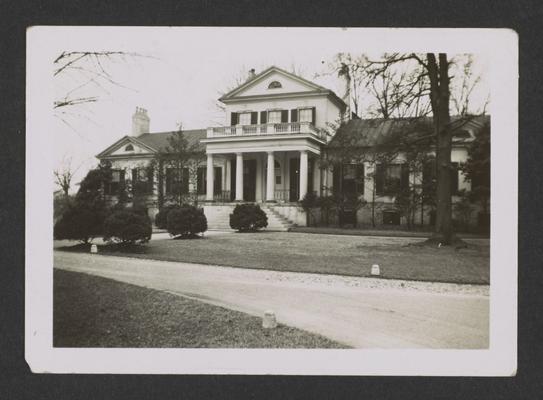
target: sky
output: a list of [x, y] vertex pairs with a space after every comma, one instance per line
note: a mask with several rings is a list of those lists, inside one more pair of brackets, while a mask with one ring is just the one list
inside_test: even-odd
[[[343, 83], [334, 75], [325, 75], [329, 70], [328, 64], [338, 52], [379, 54], [386, 51], [422, 51], [428, 38], [424, 35], [410, 45], [396, 32], [332, 28], [125, 28], [105, 27], [75, 28], [51, 28], [47, 62], [54, 72], [53, 60], [64, 51], [121, 51], [138, 55], [112, 58], [102, 63], [107, 79], [97, 78], [101, 86], [90, 83], [72, 93], [100, 97], [98, 102], [59, 109], [54, 114], [52, 130], [57, 139], [54, 148], [54, 164], [56, 169], [71, 159], [71, 169], [78, 169], [74, 181], [78, 182], [97, 161], [94, 156], [131, 131], [131, 119], [136, 107], [147, 108], [152, 132], [175, 130], [180, 122], [184, 129], [201, 129], [218, 125], [221, 117], [215, 105], [220, 94], [230, 88], [237, 79], [243, 79], [251, 67], [260, 72], [273, 64], [290, 71], [294, 70], [304, 77], [341, 94]], [[50, 76], [55, 99], [64, 97], [67, 93], [88, 81], [89, 73], [75, 70]], [[472, 105], [476, 108], [485, 102], [489, 91], [487, 62], [484, 54], [475, 54], [473, 70], [483, 77], [472, 97]], [[97, 65], [87, 64], [85, 68], [99, 70]], [[452, 50], [466, 51], [462, 46], [455, 45]]]

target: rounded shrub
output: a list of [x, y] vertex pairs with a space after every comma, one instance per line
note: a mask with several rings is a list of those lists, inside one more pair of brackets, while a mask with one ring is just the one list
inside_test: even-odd
[[141, 243], [145, 243], [150, 240], [152, 233], [151, 221], [149, 217], [140, 213], [130, 210], [119, 210], [121, 211], [116, 211], [109, 215], [104, 222], [104, 240], [119, 242], [127, 244]]
[[199, 233], [204, 233], [207, 229], [207, 219], [202, 209], [189, 205], [185, 205], [179, 208], [175, 208], [170, 210], [167, 215], [167, 230], [171, 235], [175, 237], [179, 236], [187, 238], [195, 237]]
[[90, 242], [93, 238], [103, 234], [103, 224], [106, 214], [105, 209], [97, 209], [89, 208], [79, 203], [75, 203], [74, 205], [70, 205], [64, 212], [58, 221], [54, 224], [54, 238], [57, 240], [67, 239], [80, 241], [86, 243]]
[[175, 209], [179, 209], [182, 207], [176, 204], [172, 204], [174, 205], [163, 206], [155, 216], [155, 226], [160, 229], [167, 229], [167, 216], [170, 211]]
[[240, 231], [255, 231], [268, 225], [267, 216], [265, 212], [257, 204], [240, 204], [235, 207], [233, 212], [230, 216], [230, 224], [231, 228]]

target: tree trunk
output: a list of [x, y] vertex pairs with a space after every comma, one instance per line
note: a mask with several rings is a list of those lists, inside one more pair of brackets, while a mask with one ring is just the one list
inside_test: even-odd
[[436, 197], [436, 221], [433, 239], [445, 245], [451, 244], [453, 239], [452, 218], [451, 183], [451, 160], [452, 138], [450, 126], [449, 101], [450, 98], [447, 55], [443, 53], [439, 53], [439, 62], [437, 62], [434, 54], [427, 53], [429, 78], [431, 86], [430, 96], [434, 120], [434, 130], [436, 138], [436, 174], [437, 178]]

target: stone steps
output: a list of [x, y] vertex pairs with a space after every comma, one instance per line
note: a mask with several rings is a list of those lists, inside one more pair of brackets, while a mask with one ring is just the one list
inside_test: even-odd
[[[204, 211], [206, 215], [208, 223], [208, 229], [215, 230], [230, 230], [230, 222], [229, 215], [233, 212], [234, 206], [226, 206], [206, 206]], [[293, 223], [273, 209], [273, 206], [271, 206], [260, 204], [260, 206], [267, 216], [268, 220], [268, 226], [264, 229], [271, 231], [286, 231], [295, 224]]]

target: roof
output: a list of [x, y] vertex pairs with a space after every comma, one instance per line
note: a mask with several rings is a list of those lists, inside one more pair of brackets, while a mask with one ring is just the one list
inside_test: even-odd
[[[331, 90], [306, 79], [302, 77], [275, 66], [270, 66], [270, 67], [257, 74], [240, 85], [219, 98], [219, 101], [223, 101], [231, 99], [240, 91], [248, 87], [270, 73], [275, 71], [288, 76], [295, 80], [297, 80], [313, 88], [313, 90], [307, 93], [316, 93], [329, 95], [333, 100], [339, 104], [341, 108], [345, 108], [346, 106], [345, 102], [340, 98]], [[288, 93], [284, 93], [273, 95], [274, 97], [278, 97], [288, 95]], [[244, 96], [239, 99], [254, 97], [256, 96]], [[301, 92], [305, 94], [306, 92]]]
[[[329, 148], [338, 148], [346, 145], [362, 147], [370, 147], [385, 143], [385, 139], [389, 138], [393, 135], [411, 135], [415, 137], [420, 136], [432, 135], [432, 117], [425, 117], [414, 119], [405, 118], [399, 119], [352, 119], [338, 129], [335, 135], [329, 143]], [[467, 142], [474, 139], [467, 131], [472, 130], [476, 134], [484, 125], [490, 121], [490, 115], [481, 115], [468, 117], [452, 116], [451, 121], [453, 132], [453, 139], [456, 143], [461, 142]]]
[[[136, 137], [127, 135], [121, 138], [97, 155], [96, 157], [100, 159], [108, 156], [109, 153], [122, 146], [124, 143], [129, 142], [147, 149], [151, 153], [155, 153], [166, 150], [169, 145], [168, 138], [178, 131], [167, 131], [169, 132], [145, 133]], [[206, 138], [207, 133], [205, 129], [199, 129], [195, 130], [183, 130], [183, 134], [187, 140], [189, 148], [195, 144], [195, 151], [205, 151], [205, 147], [201, 142], [202, 139]]]
[[[157, 151], [165, 150], [169, 145], [168, 138], [177, 132], [175, 131], [171, 131], [167, 132], [151, 133], [146, 133], [136, 137], [137, 140], [154, 149]], [[183, 130], [184, 137], [187, 139], [188, 145], [189, 147], [195, 144], [198, 146], [195, 150], [205, 150], [205, 146], [199, 140], [206, 138], [207, 132], [205, 129], [197, 129], [195, 130]]]

